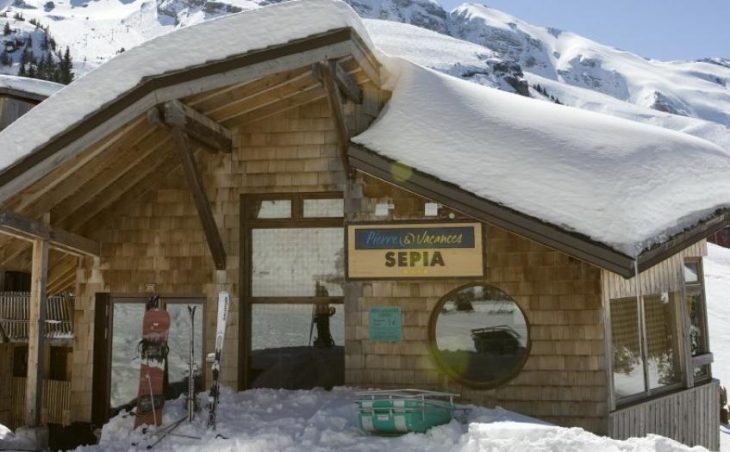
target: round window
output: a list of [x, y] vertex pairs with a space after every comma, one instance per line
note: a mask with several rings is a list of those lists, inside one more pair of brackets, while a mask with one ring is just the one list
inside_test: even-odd
[[473, 284], [455, 289], [442, 298], [430, 316], [429, 334], [433, 356], [441, 369], [451, 377], [468, 386], [484, 388], [497, 386], [515, 376], [526, 360], [529, 350], [528, 324], [522, 311], [511, 297], [496, 287], [483, 284]]

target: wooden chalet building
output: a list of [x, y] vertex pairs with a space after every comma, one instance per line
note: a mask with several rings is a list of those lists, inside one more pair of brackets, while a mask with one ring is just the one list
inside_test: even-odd
[[[633, 253], [577, 223], [545, 216], [461, 182], [458, 175], [481, 170], [478, 155], [512, 139], [488, 124], [472, 129], [492, 134], [478, 145], [473, 159], [460, 159], [457, 147], [475, 148], [463, 132], [431, 124], [426, 111], [441, 108], [473, 114], [457, 95], [444, 104], [436, 94], [466, 91], [507, 106], [517, 101], [556, 123], [568, 120], [576, 129], [607, 131], [604, 144], [578, 143], [588, 155], [610, 146], [611, 134], [635, 133], [628, 122], [585, 113], [472, 85], [380, 54], [355, 12], [336, 0], [287, 2], [186, 28], [131, 49], [46, 100], [0, 134], [0, 254], [6, 270], [31, 273], [27, 353], [25, 391], [0, 393], [0, 407], [22, 393], [23, 422], [0, 410], [0, 423], [91, 422], [100, 425], [136, 397], [139, 360], [134, 361], [145, 299], [158, 292], [173, 316], [170, 343], [170, 386], [183, 381], [190, 327], [183, 307], [194, 302], [202, 307], [202, 322], [196, 326], [198, 367], [207, 369], [204, 356], [212, 351], [217, 293], [225, 289], [233, 295], [223, 360], [223, 382], [234, 388], [335, 386], [432, 388], [459, 392], [463, 401], [502, 407], [564, 426], [574, 426], [618, 438], [656, 433], [684, 442], [718, 449], [719, 385], [712, 377], [702, 273], [705, 237], [727, 224], [724, 210], [700, 217], [678, 231], [664, 226], [650, 235], [620, 227], [633, 243], [648, 242]], [[73, 336], [66, 363], [69, 391], [58, 400], [49, 400], [56, 361], [49, 359], [43, 327], [50, 313], [44, 302], [59, 294], [73, 297]], [[635, 132], [649, 147], [682, 147], [690, 157], [714, 151], [708, 143], [664, 134], [647, 125]], [[449, 164], [429, 168], [427, 143], [419, 144], [417, 135], [443, 140]], [[7, 355], [2, 361], [0, 389], [14, 385]], [[400, 137], [411, 139], [425, 160], [409, 159]], [[548, 159], [554, 150], [541, 134], [534, 145]], [[558, 196], [546, 209], [557, 214], [569, 208]], [[526, 118], [512, 115], [515, 122], [526, 121], [523, 133], [538, 129]], [[68, 410], [71, 419], [54, 420], [52, 410]], [[399, 115], [413, 119], [413, 131], [399, 123]], [[518, 158], [507, 152], [486, 164]], [[198, 378], [202, 389], [210, 382], [209, 371]], [[630, 215], [619, 210], [612, 218], [619, 222]], [[600, 214], [587, 209], [581, 218], [591, 219]], [[675, 220], [694, 214], [676, 211]]]

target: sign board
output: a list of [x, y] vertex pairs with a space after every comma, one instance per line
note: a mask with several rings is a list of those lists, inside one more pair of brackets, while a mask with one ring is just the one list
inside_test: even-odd
[[402, 341], [402, 330], [401, 311], [400, 307], [373, 307], [369, 309], [368, 324], [368, 332], [370, 341]]
[[347, 232], [347, 257], [348, 279], [388, 279], [466, 277], [483, 277], [483, 262], [482, 227], [480, 223], [427, 223], [419, 224], [389, 223], [387, 224], [349, 224]]

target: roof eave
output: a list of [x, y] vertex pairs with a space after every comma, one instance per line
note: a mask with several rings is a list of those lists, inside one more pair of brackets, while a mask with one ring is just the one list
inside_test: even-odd
[[634, 259], [607, 246], [574, 232], [568, 231], [500, 204], [483, 199], [455, 185], [414, 169], [408, 179], [402, 180], [393, 176], [391, 172], [392, 165], [397, 162], [360, 145], [350, 143], [348, 155], [352, 167], [413, 193], [441, 203], [474, 218], [494, 225], [596, 266], [613, 272], [627, 278], [634, 275]]
[[[341, 57], [347, 54], [352, 55], [357, 59], [365, 59], [376, 68], [374, 76], [378, 75], [379, 65], [372, 52], [353, 28], [345, 27], [281, 44], [210, 62], [143, 79], [136, 87], [119, 96], [20, 159], [0, 172], [0, 204], [91, 144], [100, 140], [122, 126], [124, 122], [140, 115], [157, 103], [180, 98], [230, 83], [229, 79], [246, 70], [252, 71], [258, 67], [265, 68], [265, 75], [286, 69], [290, 66], [311, 64], [322, 60]], [[282, 62], [279, 66], [271, 65], [274, 60]], [[203, 81], [209, 85], [199, 86]]]
[[678, 253], [690, 246], [704, 239], [730, 225], [730, 211], [726, 210], [721, 210], [698, 224], [692, 228], [690, 228], [651, 248], [642, 252], [638, 257], [638, 270], [642, 272]]

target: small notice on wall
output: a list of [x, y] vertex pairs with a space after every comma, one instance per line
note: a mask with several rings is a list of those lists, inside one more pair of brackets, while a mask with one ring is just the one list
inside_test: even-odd
[[347, 261], [348, 277], [352, 279], [394, 279], [460, 277], [483, 277], [483, 262], [482, 229], [480, 223], [441, 223], [407, 224], [389, 223], [391, 224], [348, 224], [347, 239]]
[[402, 341], [402, 330], [401, 311], [400, 307], [373, 307], [369, 309], [368, 326], [369, 339], [372, 341]]

